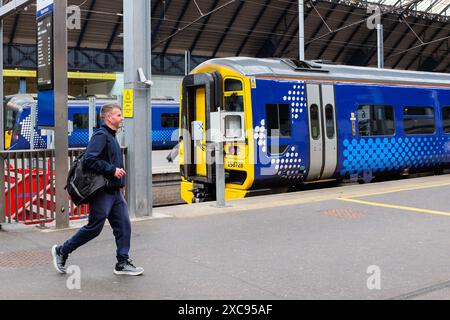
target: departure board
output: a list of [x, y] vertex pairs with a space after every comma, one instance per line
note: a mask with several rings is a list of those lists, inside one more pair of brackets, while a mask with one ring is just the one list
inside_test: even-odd
[[37, 61], [38, 69], [37, 73], [38, 83], [38, 89], [53, 89], [53, 14], [47, 14], [37, 20]]

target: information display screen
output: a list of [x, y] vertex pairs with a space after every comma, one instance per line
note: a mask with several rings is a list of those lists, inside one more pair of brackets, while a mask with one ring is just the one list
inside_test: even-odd
[[46, 89], [53, 89], [53, 16], [51, 13], [37, 19], [37, 58], [38, 72], [37, 70], [38, 88], [39, 90]]

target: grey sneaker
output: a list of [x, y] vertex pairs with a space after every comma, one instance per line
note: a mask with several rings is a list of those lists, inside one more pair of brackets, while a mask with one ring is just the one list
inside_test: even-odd
[[141, 275], [144, 273], [144, 269], [140, 267], [137, 267], [132, 264], [132, 260], [128, 259], [127, 261], [121, 263], [117, 263], [114, 270], [114, 274], [118, 275], [122, 275], [137, 276]]
[[61, 246], [54, 245], [52, 248], [53, 264], [55, 268], [58, 272], [62, 274], [66, 274], [66, 270], [65, 266], [68, 256], [64, 256], [60, 251]]

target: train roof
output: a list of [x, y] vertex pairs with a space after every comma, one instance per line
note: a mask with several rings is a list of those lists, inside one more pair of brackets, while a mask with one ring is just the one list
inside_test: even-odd
[[322, 79], [356, 81], [366, 82], [370, 81], [391, 83], [420, 84], [443, 86], [450, 86], [450, 74], [414, 71], [399, 70], [352, 66], [336, 65], [322, 63], [318, 63], [314, 61], [299, 61], [290, 59], [231, 57], [229, 58], [219, 58], [208, 60], [197, 67], [197, 69], [207, 65], [216, 65], [226, 67], [236, 71], [245, 76], [267, 77]]

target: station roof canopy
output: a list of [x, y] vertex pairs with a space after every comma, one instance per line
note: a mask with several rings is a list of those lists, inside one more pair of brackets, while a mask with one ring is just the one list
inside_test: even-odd
[[[369, 66], [377, 66], [377, 37], [376, 26], [377, 20], [371, 7], [379, 7], [384, 33], [385, 66], [388, 68], [450, 72], [450, 0], [304, 0], [306, 60], [323, 60], [339, 64]], [[161, 55], [183, 54], [188, 49], [192, 56], [211, 57], [242, 56], [255, 57], [275, 57], [298, 58], [298, 0], [152, 0], [152, 21], [153, 53]], [[69, 30], [69, 46], [73, 48], [85, 48], [105, 50], [122, 50], [123, 36], [123, 9], [122, 0], [68, 0], [68, 5], [80, 5], [82, 21], [79, 30]], [[9, 44], [35, 44], [35, 5], [31, 5], [4, 20], [4, 43]]]

